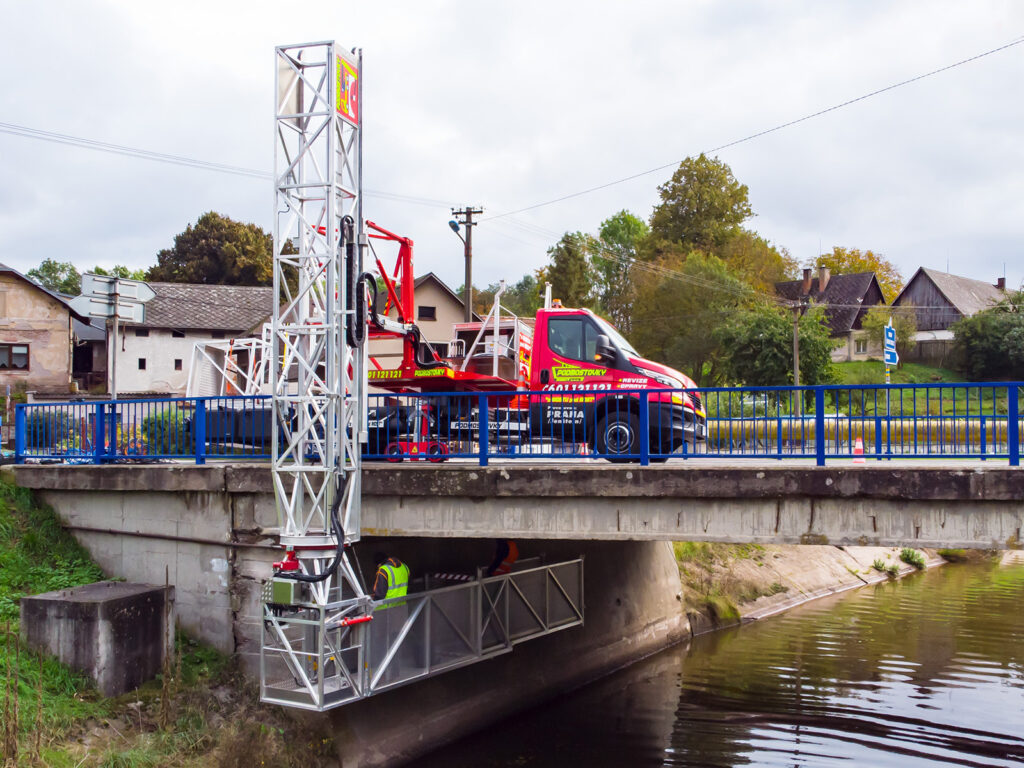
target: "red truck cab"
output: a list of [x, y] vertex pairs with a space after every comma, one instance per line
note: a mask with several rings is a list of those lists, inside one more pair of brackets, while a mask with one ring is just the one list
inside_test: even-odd
[[617, 454], [634, 455], [640, 454], [641, 399], [635, 390], [646, 390], [650, 453], [668, 454], [682, 449], [684, 441], [690, 450], [706, 437], [705, 412], [694, 382], [684, 374], [660, 363], [644, 359], [612, 325], [587, 309], [550, 308], [537, 311], [530, 368], [530, 389], [558, 393], [531, 398], [531, 422], [540, 419], [544, 433], [571, 430], [573, 437], [583, 437], [598, 453], [613, 456]]

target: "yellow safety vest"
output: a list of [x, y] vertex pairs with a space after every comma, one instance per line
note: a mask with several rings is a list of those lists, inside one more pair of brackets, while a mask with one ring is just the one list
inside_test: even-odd
[[[407, 565], [402, 563], [397, 567], [384, 563], [380, 567], [385, 573], [388, 580], [388, 588], [385, 598], [386, 601], [395, 598], [407, 596], [409, 576], [409, 569]], [[382, 610], [400, 605], [405, 605], [405, 601], [402, 601], [381, 606], [376, 610]]]

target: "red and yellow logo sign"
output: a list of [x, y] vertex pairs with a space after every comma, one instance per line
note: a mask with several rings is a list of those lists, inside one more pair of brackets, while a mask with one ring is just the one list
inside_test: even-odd
[[336, 71], [336, 111], [355, 125], [359, 125], [358, 84], [358, 71], [355, 66], [338, 55]]

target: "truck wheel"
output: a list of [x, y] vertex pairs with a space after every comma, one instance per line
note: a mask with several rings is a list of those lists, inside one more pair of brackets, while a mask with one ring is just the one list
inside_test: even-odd
[[633, 412], [624, 411], [617, 413], [611, 413], [599, 422], [596, 438], [596, 449], [598, 454], [607, 454], [608, 459], [614, 461], [622, 461], [627, 459], [615, 458], [619, 455], [638, 454], [638, 418]]

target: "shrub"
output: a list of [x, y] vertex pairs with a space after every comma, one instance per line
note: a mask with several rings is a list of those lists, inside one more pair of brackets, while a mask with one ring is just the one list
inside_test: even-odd
[[885, 572], [887, 567], [883, 560], [880, 558], [878, 558], [873, 561], [872, 567], [876, 570], [881, 572]]
[[962, 549], [940, 549], [938, 552], [939, 556], [949, 562], [963, 562], [968, 559], [966, 550]]
[[900, 560], [912, 566], [917, 569], [922, 570], [925, 568], [925, 561], [923, 556], [917, 551], [911, 548], [904, 547], [900, 553]]
[[164, 409], [152, 412], [143, 419], [141, 427], [141, 435], [147, 446], [149, 454], [175, 454], [192, 453], [192, 438], [185, 428], [185, 420], [183, 412], [174, 405]]

